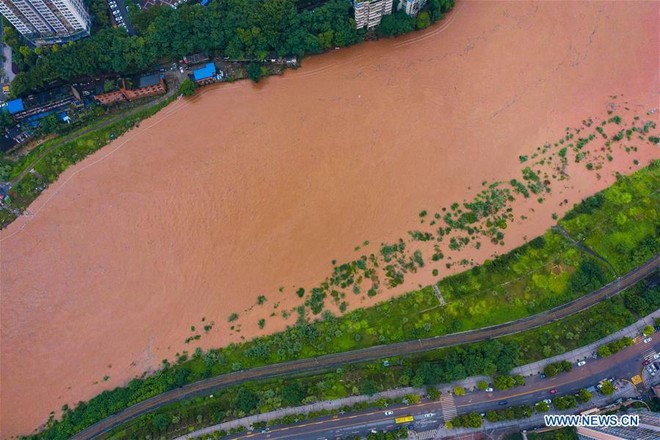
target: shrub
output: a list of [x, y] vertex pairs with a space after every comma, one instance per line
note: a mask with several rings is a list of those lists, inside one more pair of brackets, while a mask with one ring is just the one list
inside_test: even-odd
[[192, 80], [188, 79], [184, 79], [186, 80], [182, 81], [179, 87], [179, 92], [180, 94], [185, 96], [189, 96], [193, 95], [196, 88], [196, 85]]
[[463, 387], [459, 386], [458, 386], [453, 389], [453, 391], [454, 395], [458, 396], [462, 396], [465, 395], [465, 390]]

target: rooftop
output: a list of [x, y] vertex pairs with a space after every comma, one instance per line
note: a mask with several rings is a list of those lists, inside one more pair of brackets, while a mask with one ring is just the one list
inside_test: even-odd
[[157, 73], [152, 73], [154, 74], [147, 75], [140, 77], [138, 83], [138, 87], [141, 88], [147, 87], [159, 84], [160, 82], [160, 75]]
[[211, 62], [207, 64], [203, 67], [193, 71], [193, 75], [196, 82], [197, 81], [209, 78], [215, 75], [216, 71], [215, 64]]
[[15, 114], [25, 110], [25, 109], [22, 98], [20, 98], [7, 102], [7, 109], [10, 114]]

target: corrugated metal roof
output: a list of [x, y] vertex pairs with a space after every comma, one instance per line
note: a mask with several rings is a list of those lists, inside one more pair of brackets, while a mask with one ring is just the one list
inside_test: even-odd
[[160, 80], [160, 77], [158, 73], [153, 73], [153, 74], [140, 77], [138, 84], [139, 82], [138, 88], [142, 88], [159, 84]]
[[10, 114], [13, 114], [18, 113], [25, 110], [25, 108], [23, 102], [21, 98], [13, 100], [7, 102], [7, 109]]
[[203, 67], [199, 69], [194, 70], [193, 74], [195, 81], [202, 80], [214, 76], [216, 72], [216, 68], [214, 63], [208, 63]]

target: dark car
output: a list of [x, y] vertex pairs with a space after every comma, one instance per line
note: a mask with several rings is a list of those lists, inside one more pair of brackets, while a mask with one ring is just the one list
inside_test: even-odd
[[642, 362], [642, 366], [646, 366], [650, 364], [652, 362], [648, 359], [647, 359]]
[[503, 401], [498, 402], [498, 405], [503, 406], [508, 404], [508, 401], [507, 400], [503, 400]]

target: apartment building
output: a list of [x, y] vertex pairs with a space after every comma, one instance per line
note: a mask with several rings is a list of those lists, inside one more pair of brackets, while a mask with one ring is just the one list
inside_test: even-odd
[[400, 0], [399, 7], [397, 8], [404, 10], [406, 14], [412, 16], [416, 16], [419, 12], [425, 5], [427, 0]]
[[85, 8], [82, 0], [0, 0], [0, 12], [24, 37], [37, 46], [66, 42], [89, 36], [91, 25], [90, 15]]
[[356, 26], [358, 29], [366, 27], [370, 29], [380, 24], [381, 18], [385, 15], [392, 14], [393, 0], [354, 0], [353, 4], [355, 15]]

